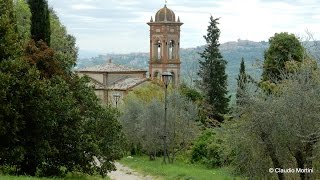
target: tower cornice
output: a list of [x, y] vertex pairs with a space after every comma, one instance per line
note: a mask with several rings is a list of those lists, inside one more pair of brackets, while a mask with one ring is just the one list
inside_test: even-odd
[[185, 23], [179, 22], [149, 22], [147, 23], [149, 26], [154, 25], [176, 25], [181, 26]]

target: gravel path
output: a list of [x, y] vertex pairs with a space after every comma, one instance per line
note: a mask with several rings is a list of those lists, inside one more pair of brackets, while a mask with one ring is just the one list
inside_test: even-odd
[[155, 179], [151, 176], [144, 176], [125, 166], [117, 162], [116, 161], [115, 165], [117, 169], [116, 171], [113, 171], [107, 175], [112, 179], [110, 180], [153, 180]]

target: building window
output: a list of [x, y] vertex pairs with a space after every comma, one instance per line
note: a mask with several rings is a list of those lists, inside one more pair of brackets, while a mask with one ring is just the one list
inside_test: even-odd
[[169, 52], [168, 50], [169, 54], [169, 59], [172, 60], [175, 58], [174, 55], [174, 48], [175, 44], [173, 40], [172, 39], [169, 43]]
[[159, 61], [161, 58], [161, 52], [162, 54], [161, 49], [162, 44], [161, 46], [161, 41], [159, 40], [155, 42], [153, 50], [154, 58], [155, 60]]

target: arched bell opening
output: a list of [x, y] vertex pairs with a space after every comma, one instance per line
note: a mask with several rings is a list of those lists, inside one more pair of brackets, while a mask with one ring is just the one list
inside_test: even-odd
[[169, 47], [168, 51], [169, 55], [168, 53], [169, 60], [171, 60], [175, 59], [175, 51], [174, 50], [175, 46], [175, 42], [172, 40], [170, 40], [169, 42], [169, 46], [168, 49]]
[[154, 60], [159, 61], [160, 61], [162, 56], [161, 57], [162, 51], [162, 44], [160, 40], [157, 40], [153, 45], [153, 56]]

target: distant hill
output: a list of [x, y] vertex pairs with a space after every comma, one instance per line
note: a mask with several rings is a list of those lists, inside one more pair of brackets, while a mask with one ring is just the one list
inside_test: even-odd
[[[240, 40], [236, 41], [228, 42], [220, 45], [220, 50], [224, 58], [228, 62], [226, 71], [228, 75], [229, 92], [233, 94], [236, 92], [236, 79], [239, 72], [239, 68], [241, 59], [243, 57], [245, 61], [246, 66], [246, 70], [249, 74], [257, 79], [259, 79], [262, 72], [261, 68], [260, 68], [263, 61], [263, 56], [264, 52], [269, 46], [268, 42], [263, 41], [259, 42], [250, 41], [246, 40]], [[90, 58], [83, 58], [78, 60], [77, 64], [77, 68], [81, 68], [86, 67], [97, 65], [105, 63], [108, 59], [112, 58], [112, 62], [129, 66], [133, 67], [142, 68], [148, 70], [149, 53], [130, 53], [128, 54], [112, 54], [100, 55], [96, 57]], [[181, 49], [181, 55], [182, 69], [181, 76], [183, 80], [190, 84], [197, 78], [197, 74], [199, 67], [199, 61], [200, 57], [198, 53], [204, 51], [204, 46], [199, 46], [201, 47]], [[320, 42], [314, 42], [303, 42], [304, 46], [316, 57], [320, 60], [319, 53]]]
[[[268, 48], [268, 42], [256, 42], [245, 40], [239, 40], [237, 41], [224, 43], [220, 45], [220, 50], [223, 56], [228, 62], [227, 69], [226, 69], [228, 76], [229, 88], [231, 92], [235, 92], [236, 84], [236, 78], [238, 74], [239, 70], [240, 61], [242, 57], [245, 59], [246, 67], [248, 72], [253, 75], [259, 78], [261, 73], [256, 65], [256, 67], [253, 65], [256, 64], [256, 60], [263, 60], [263, 55], [264, 51]], [[142, 68], [148, 70], [149, 53], [131, 53], [127, 54], [112, 54], [100, 55], [96, 57], [88, 58], [82, 58], [78, 60], [77, 64], [77, 68], [82, 68], [101, 64], [105, 63], [108, 59], [112, 58], [112, 62], [129, 66], [133, 67]], [[204, 45], [199, 47], [193, 48], [181, 49], [182, 73], [182, 77], [186, 82], [190, 84], [193, 80], [197, 79], [197, 74], [199, 67], [199, 61], [200, 57], [198, 53], [204, 51]]]

